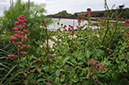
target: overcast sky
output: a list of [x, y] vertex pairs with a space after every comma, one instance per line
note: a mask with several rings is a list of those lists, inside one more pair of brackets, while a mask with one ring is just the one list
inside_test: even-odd
[[[67, 10], [68, 13], [72, 13], [72, 14], [76, 12], [86, 11], [87, 8], [90, 8], [94, 11], [100, 10], [104, 10], [104, 0], [31, 0], [29, 1], [34, 1], [34, 2], [39, 4], [42, 3], [46, 3], [46, 7], [45, 8], [47, 11], [46, 15], [47, 14], [54, 14], [59, 12], [63, 10]], [[116, 8], [120, 5], [124, 4], [126, 5], [124, 6], [129, 8], [129, 0], [107, 0], [108, 5], [111, 9], [111, 7], [114, 3], [116, 5], [115, 9]], [[4, 9], [8, 9], [10, 5], [10, 0], [0, 0], [0, 16], [3, 16], [3, 13]], [[26, 2], [29, 0], [20, 0]], [[14, 0], [15, 3], [16, 0]]]

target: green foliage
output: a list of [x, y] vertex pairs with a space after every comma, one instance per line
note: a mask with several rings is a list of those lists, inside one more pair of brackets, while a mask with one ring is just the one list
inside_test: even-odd
[[[58, 29], [57, 33], [55, 33], [55, 36], [57, 36], [57, 39], [52, 39], [55, 44], [53, 47], [54, 51], [53, 56], [54, 54], [54, 60], [46, 62], [43, 66], [43, 70], [40, 75], [40, 77], [38, 77], [38, 83], [44, 83], [45, 85], [45, 82], [51, 84], [58, 85], [64, 84], [79, 85], [85, 85], [83, 84], [90, 85], [108, 85], [113, 84], [113, 85], [117, 84], [122, 85], [122, 83], [127, 84], [128, 84], [128, 80], [129, 76], [125, 76], [128, 74], [129, 68], [128, 70], [129, 58], [128, 48], [129, 40], [128, 42], [127, 32], [129, 32], [128, 27], [125, 27], [122, 23], [118, 21], [119, 15], [116, 16], [117, 11], [113, 13], [109, 11], [109, 15], [108, 15], [106, 20], [102, 21], [105, 22], [103, 25], [104, 30], [100, 24], [100, 28], [99, 28], [93, 31], [92, 27], [87, 27], [85, 31], [80, 30], [86, 26], [79, 26], [77, 31], [74, 32], [70, 31], [69, 32], [61, 31], [62, 27]], [[114, 18], [112, 17], [116, 17], [116, 23], [114, 24], [110, 22], [109, 23], [109, 18]], [[93, 63], [89, 63], [90, 60], [94, 60], [96, 62], [95, 65]], [[89, 21], [88, 26], [90, 26], [91, 22], [92, 21]], [[73, 35], [77, 35], [74, 38]], [[127, 55], [125, 57], [124, 53], [125, 54]], [[47, 78], [45, 77], [47, 74]], [[48, 58], [52, 59], [51, 57]], [[121, 32], [124, 31], [124, 33]], [[43, 81], [40, 80], [44, 79], [43, 80]], [[99, 66], [96, 65], [98, 64]]]
[[[7, 33], [10, 35], [9, 33], [13, 33], [13, 27], [15, 27], [15, 26], [14, 22], [17, 21], [17, 17], [20, 15], [25, 15], [27, 22], [26, 20], [27, 26], [25, 29], [27, 29], [29, 33], [28, 34], [28, 42], [25, 44], [29, 44], [28, 45], [33, 47], [28, 47], [27, 51], [28, 50], [30, 50], [30, 54], [33, 53], [34, 53], [34, 52], [33, 48], [34, 50], [37, 46], [35, 42], [35, 41], [39, 40], [39, 36], [41, 36], [39, 32], [41, 32], [42, 29], [45, 29], [43, 28], [41, 28], [41, 21], [44, 20], [45, 20], [45, 21], [47, 25], [53, 22], [52, 21], [51, 19], [44, 16], [43, 13], [47, 11], [44, 9], [45, 5], [46, 4], [39, 4], [41, 5], [35, 4], [33, 3], [35, 2], [30, 2], [29, 13], [28, 10], [28, 4], [27, 2], [25, 3], [20, 0], [17, 0], [13, 7], [13, 10], [12, 7], [8, 10], [5, 10], [4, 12], [4, 16], [0, 18], [0, 28], [1, 28], [0, 30], [1, 34], [5, 35]], [[44, 35], [42, 40], [45, 41], [46, 37], [46, 35]]]
[[[88, 27], [82, 26], [79, 25], [77, 31], [74, 31], [71, 26], [71, 30], [68, 30], [61, 27], [55, 32], [56, 39], [50, 37], [51, 33], [47, 29], [48, 24], [51, 20], [50, 21], [45, 19], [46, 25], [42, 25], [42, 29], [40, 26], [41, 22], [40, 19], [42, 20], [41, 16], [44, 11], [43, 9], [39, 10], [42, 6], [31, 4], [30, 11], [28, 15], [27, 12], [27, 3], [22, 3], [18, 0], [15, 5], [18, 7], [13, 6], [16, 13], [16, 9], [26, 9], [23, 12], [27, 16], [27, 23], [28, 25], [26, 29], [29, 31], [28, 36], [29, 34], [28, 41], [25, 43], [30, 46], [26, 50], [30, 51], [29, 55], [24, 56], [19, 59], [12, 58], [8, 58], [7, 55], [16, 52], [16, 50], [9, 40], [9, 36], [11, 35], [11, 31], [13, 24], [6, 24], [5, 26], [12, 26], [10, 29], [2, 29], [3, 33], [0, 37], [1, 41], [0, 42], [0, 84], [7, 85], [23, 85], [21, 84], [30, 85], [56, 85], [60, 85], [64, 84], [69, 85], [119, 85], [128, 84], [129, 80], [129, 42], [128, 31], [129, 33], [128, 25], [126, 26], [121, 22], [119, 22], [119, 17], [121, 13], [119, 15], [118, 9], [117, 11], [107, 10], [107, 17], [104, 21], [98, 21], [98, 26], [101, 28], [94, 29], [90, 26], [92, 22], [89, 16]], [[5, 16], [0, 19], [6, 19], [2, 21], [4, 22], [7, 18], [7, 21], [10, 20], [9, 23], [13, 22], [14, 17], [10, 16], [11, 12], [5, 10]], [[54, 43], [53, 47], [54, 48], [50, 49], [48, 43], [48, 39], [51, 39]], [[109, 19], [115, 18], [116, 23], [111, 23]], [[4, 24], [0, 26], [4, 27]], [[17, 5], [18, 2], [20, 6]], [[102, 26], [101, 22], [104, 24]], [[60, 31], [63, 29], [65, 31]], [[17, 12], [20, 14], [20, 11]], [[84, 31], [81, 29], [85, 29]]]

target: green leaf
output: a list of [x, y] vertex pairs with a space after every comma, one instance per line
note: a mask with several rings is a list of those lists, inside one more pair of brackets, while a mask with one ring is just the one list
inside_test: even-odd
[[63, 65], [68, 61], [70, 57], [69, 56], [65, 58], [62, 63]]
[[83, 85], [89, 85], [89, 81], [88, 80], [84, 80], [82, 84]]
[[98, 74], [99, 77], [104, 77], [106, 75], [104, 74]]
[[119, 61], [120, 60], [116, 59], [116, 63], [119, 64]]
[[74, 64], [68, 61], [67, 62], [67, 63], [73, 66], [74, 66]]
[[37, 82], [45, 82], [46, 79], [40, 78], [42, 79], [38, 79]]
[[58, 25], [61, 23], [57, 22], [57, 26]]
[[12, 67], [4, 77], [1, 81], [0, 84], [2, 84], [2, 82], [6, 79], [7, 75], [8, 77], [9, 75], [14, 69], [17, 65], [16, 65]]
[[57, 77], [59, 77], [60, 73], [60, 70], [59, 69], [55, 72]]
[[0, 64], [0, 65], [8, 69], [11, 69], [5, 65], [1, 63]]
[[77, 55], [77, 60], [79, 60], [77, 61], [82, 60], [83, 55], [82, 57], [82, 55]]
[[8, 79], [3, 85], [7, 85], [19, 75], [20, 73], [19, 72], [15, 74]]
[[56, 77], [55, 81], [55, 85], [56, 83], [58, 85], [59, 83], [59, 77]]
[[127, 72], [127, 68], [123, 68], [123, 71], [126, 72]]
[[43, 51], [41, 53], [43, 56], [47, 54], [45, 53], [47, 52]]
[[61, 80], [59, 81], [64, 82], [65, 78], [65, 74], [61, 76]]
[[88, 73], [86, 77], [88, 80], [90, 77], [90, 75]]
[[37, 85], [37, 81], [35, 79], [31, 79], [30, 82], [35, 85]]
[[27, 76], [28, 81], [29, 80], [33, 78], [34, 76], [35, 75], [31, 74]]
[[86, 49], [86, 55], [87, 59], [89, 59], [91, 52], [90, 51]]
[[25, 80], [23, 81], [25, 85], [28, 85], [29, 81], [30, 80]]
[[37, 68], [37, 70], [40, 74], [42, 70], [41, 68]]
[[97, 83], [98, 81], [99, 85], [103, 85], [103, 82], [102, 82], [98, 80]]
[[32, 54], [31, 56], [26, 57], [29, 59], [30, 62], [32, 60], [33, 56]]
[[56, 42], [56, 39], [52, 38], [50, 39], [54, 42]]
[[81, 61], [77, 64], [80, 65], [84, 64], [84, 61]]
[[40, 32], [40, 35], [44, 35], [44, 33], [42, 32]]
[[72, 81], [76, 83], [77, 81], [78, 83], [79, 79], [77, 75], [78, 74], [75, 74], [72, 79]]
[[46, 73], [47, 72], [49, 71], [49, 66], [44, 66], [43, 69]]
[[23, 72], [25, 73], [23, 73], [25, 77], [27, 77], [27, 73]]
[[65, 71], [67, 71], [69, 66], [67, 65], [65, 65], [64, 68]]
[[75, 59], [76, 58], [70, 58], [70, 61], [75, 64], [77, 64], [77, 63]]
[[108, 61], [107, 60], [106, 65], [108, 65], [112, 62], [110, 61]]

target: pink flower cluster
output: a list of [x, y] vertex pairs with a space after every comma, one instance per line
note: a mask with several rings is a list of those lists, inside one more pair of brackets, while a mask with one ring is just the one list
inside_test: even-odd
[[19, 56], [15, 55], [11, 54], [13, 55], [6, 55], [9, 57], [17, 57]]
[[77, 17], [78, 22], [81, 22], [82, 20], [83, 19], [79, 16], [80, 17]]
[[105, 12], [104, 15], [105, 16], [108, 14]]
[[[129, 32], [127, 32], [127, 37], [129, 37]], [[121, 33], [124, 33], [124, 31], [121, 31]]]
[[20, 53], [24, 55], [27, 55], [27, 52], [21, 51]]
[[46, 85], [51, 85], [52, 82], [52, 84], [53, 85], [54, 83], [56, 83], [51, 80], [50, 82], [46, 82]]
[[84, 14], [81, 14], [82, 17], [84, 17]]
[[15, 40], [17, 39], [17, 37], [11, 36], [10, 35], [10, 39]]
[[[19, 21], [15, 21], [15, 23], [17, 26], [12, 29], [16, 32], [15, 33], [14, 36], [10, 36], [10, 39], [13, 40], [15, 40], [11, 43], [15, 45], [20, 49], [22, 49], [26, 47], [27, 46], [21, 43], [23, 42], [19, 42], [19, 40], [23, 40], [23, 39], [27, 40], [27, 36], [26, 38], [25, 34], [28, 33], [28, 30], [23, 29], [27, 24], [25, 22], [26, 20], [24, 15], [20, 15], [17, 19]], [[20, 54], [26, 55], [27, 53], [28, 52], [24, 52]], [[10, 57], [10, 55], [6, 55], [9, 57]], [[12, 55], [11, 57], [13, 57]]]
[[73, 26], [69, 25], [68, 31], [69, 31], [73, 30]]
[[129, 25], [129, 20], [126, 20], [124, 24], [124, 26], [125, 26]]
[[66, 25], [64, 25], [63, 27], [65, 30], [66, 26]]
[[87, 12], [91, 12], [91, 8], [87, 8]]
[[[90, 70], [88, 73], [91, 77], [94, 73], [99, 73], [103, 71], [107, 71], [107, 67], [106, 69], [107, 65], [99, 64], [94, 60], [91, 60], [87, 62], [91, 63], [89, 64], [91, 65]], [[97, 81], [97, 76], [96, 79], [92, 77], [93, 80], [96, 81]]]
[[127, 32], [127, 37], [129, 37], [129, 32]]
[[[17, 26], [12, 29], [17, 33], [14, 34], [14, 36], [10, 36], [10, 39], [15, 40], [19, 38], [27, 39], [27, 37], [23, 36], [25, 33], [28, 33], [28, 30], [23, 29], [23, 31], [22, 31], [22, 28], [24, 28], [27, 24], [25, 23], [26, 20], [24, 15], [21, 15], [17, 18], [18, 19], [18, 21], [15, 21], [15, 24], [17, 24]], [[14, 36], [16, 36], [14, 37]]]
[[91, 61], [87, 61], [92, 65], [90, 68], [90, 70], [93, 70], [97, 72], [103, 71], [107, 71], [106, 66], [107, 68], [107, 65], [99, 64], [95, 61], [93, 60], [89, 60]]
[[43, 20], [41, 25], [46, 25], [46, 22]]
[[128, 55], [124, 54], [125, 57]]

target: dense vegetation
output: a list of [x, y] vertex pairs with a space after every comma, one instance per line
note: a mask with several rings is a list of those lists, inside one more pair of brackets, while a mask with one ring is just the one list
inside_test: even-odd
[[[0, 85], [129, 85], [129, 20], [126, 20], [124, 23], [119, 21], [119, 17], [121, 13], [117, 10], [113, 12], [107, 9], [106, 9], [104, 16], [107, 17], [102, 21], [98, 21], [98, 28], [93, 30], [91, 23], [92, 23], [91, 18], [91, 10], [89, 7], [87, 10], [88, 15], [86, 17], [88, 18], [88, 23], [82, 24], [83, 25], [78, 24], [76, 32], [71, 24], [67, 26], [64, 24], [60, 23], [60, 18], [57, 24], [61, 26], [53, 33], [56, 39], [51, 37], [51, 32], [47, 28], [48, 24], [52, 22], [48, 18], [43, 15], [44, 11], [44, 7], [41, 5], [35, 5], [34, 3], [30, 3], [30, 11], [28, 15], [28, 9], [29, 3], [21, 3], [21, 0], [17, 0], [17, 1], [13, 8], [14, 8], [12, 13], [11, 9], [4, 11], [4, 15], [1, 19], [0, 24], [1, 28], [0, 31], [2, 32], [0, 35]], [[79, 23], [85, 21], [81, 18], [86, 16], [83, 14], [82, 14], [77, 18]], [[49, 39], [54, 42], [52, 48], [50, 48], [49, 43]], [[112, 18], [115, 17], [115, 24], [110, 22], [110, 18]], [[106, 4], [105, 6], [107, 8], [109, 7]], [[105, 0], [105, 5], [107, 1]], [[15, 12], [15, 17], [13, 16]]]

